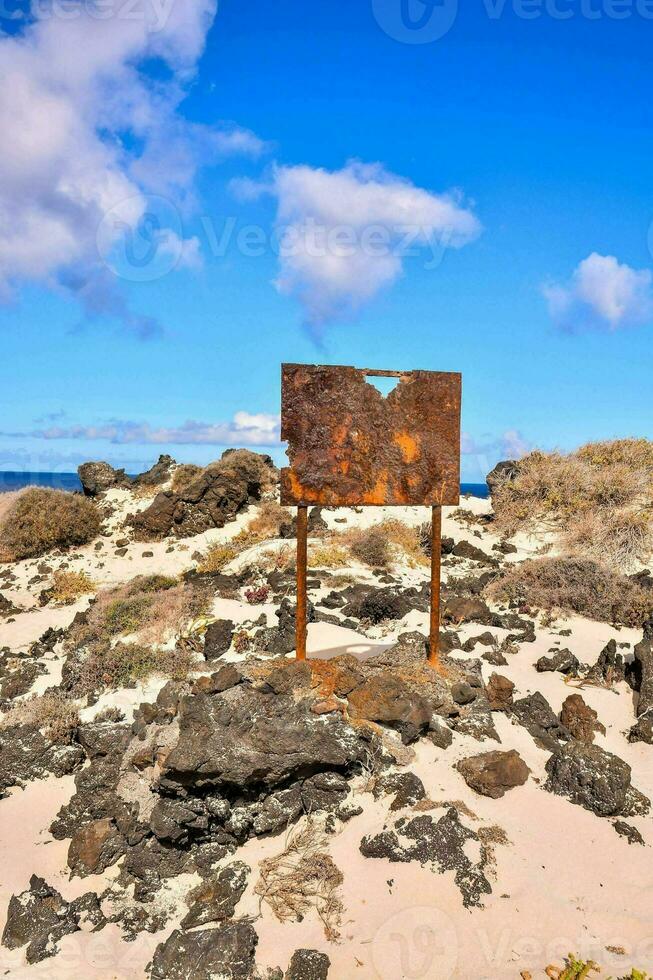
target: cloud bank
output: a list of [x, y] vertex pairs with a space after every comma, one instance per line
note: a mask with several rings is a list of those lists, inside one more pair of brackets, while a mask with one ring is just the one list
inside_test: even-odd
[[277, 201], [276, 223], [280, 233], [279, 272], [275, 284], [280, 293], [297, 298], [304, 308], [307, 323], [315, 329], [334, 320], [349, 318], [401, 275], [405, 258], [422, 254], [429, 269], [438, 265], [446, 248], [460, 248], [477, 238], [482, 228], [477, 218], [458, 193], [439, 194], [417, 187], [409, 181], [384, 169], [381, 165], [351, 161], [339, 172], [306, 166], [276, 166], [268, 184], [258, 184], [248, 179], [231, 182], [234, 191], [241, 200], [251, 200], [263, 193], [273, 194]]
[[653, 316], [652, 274], [648, 269], [637, 270], [619, 262], [614, 256], [603, 256], [595, 252], [578, 264], [567, 284], [547, 284], [542, 289], [547, 300], [550, 315], [556, 324], [564, 329], [571, 330], [579, 328], [606, 328], [611, 331], [649, 321]]
[[[111, 249], [120, 248], [126, 237], [133, 236], [148, 207], [148, 194], [165, 195], [181, 214], [193, 203], [193, 182], [199, 166], [236, 153], [257, 156], [265, 147], [255, 135], [235, 127], [218, 129], [187, 122], [179, 111], [205, 45], [206, 36], [216, 14], [217, 0], [136, 0], [127, 4], [67, 4], [65, 17], [60, 3], [51, 9], [44, 2], [35, 7], [37, 19], [28, 21], [20, 33], [0, 34], [0, 131], [8, 135], [0, 159], [0, 299], [8, 300], [25, 281], [75, 292], [90, 316], [110, 315], [143, 337], [156, 333], [157, 324], [130, 311], [111, 270]], [[175, 258], [175, 265], [197, 261], [198, 240], [185, 240], [181, 228], [158, 223], [149, 242]]]
[[176, 427], [155, 427], [148, 423], [129, 420], [112, 420], [94, 425], [76, 425], [64, 426], [56, 425], [24, 432], [0, 432], [0, 436], [16, 438], [34, 438], [48, 440], [75, 440], [104, 441], [117, 445], [176, 445], [257, 446], [277, 446], [280, 441], [280, 416], [263, 413], [252, 414], [245, 411], [235, 412], [232, 421], [211, 423], [189, 420]]

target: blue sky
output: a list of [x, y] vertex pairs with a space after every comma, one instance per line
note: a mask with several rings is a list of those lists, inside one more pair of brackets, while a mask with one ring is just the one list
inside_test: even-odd
[[[401, 21], [401, 0], [361, 0], [353, 4], [221, 0], [142, 0], [143, 25], [127, 19], [124, 0], [111, 0], [105, 20], [95, 16], [88, 0], [66, 21], [56, 4], [45, 18], [22, 17], [2, 23], [0, 62], [7, 74], [0, 123], [16, 140], [0, 168], [0, 325], [4, 357], [0, 395], [0, 469], [69, 470], [87, 458], [104, 458], [134, 470], [167, 451], [182, 461], [208, 462], [227, 445], [246, 443], [282, 456], [277, 441], [280, 364], [283, 360], [404, 369], [454, 370], [463, 372], [464, 480], [478, 481], [498, 458], [533, 446], [569, 448], [591, 439], [652, 434], [651, 374], [653, 358], [652, 99], [653, 3], [622, 0], [468, 2], [457, 12], [451, 0], [430, 11], [421, 0], [407, 0], [409, 15], [426, 22], [421, 34]], [[321, 231], [344, 227], [354, 255], [329, 250], [278, 257], [273, 232], [305, 232], [314, 220]], [[387, 252], [371, 255], [359, 242], [370, 225], [388, 231]], [[399, 240], [408, 225], [415, 238], [411, 255], [403, 256]], [[442, 38], [428, 39], [429, 32], [449, 14], [453, 23]]]

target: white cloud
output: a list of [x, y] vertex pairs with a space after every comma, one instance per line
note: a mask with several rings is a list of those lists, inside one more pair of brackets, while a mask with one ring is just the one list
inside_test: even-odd
[[517, 429], [509, 429], [496, 437], [488, 436], [478, 439], [466, 432], [462, 433], [461, 452], [463, 456], [469, 456], [480, 457], [483, 461], [490, 458], [513, 459], [518, 459], [525, 455], [532, 450], [533, 446]]
[[625, 326], [647, 322], [653, 315], [652, 273], [647, 269], [637, 270], [619, 262], [614, 256], [602, 256], [595, 252], [579, 263], [567, 285], [547, 284], [543, 288], [552, 319], [564, 328], [603, 326], [613, 331]]
[[26, 432], [0, 432], [0, 436], [19, 438], [34, 438], [48, 440], [72, 440], [105, 441], [114, 444], [163, 445], [274, 446], [280, 443], [280, 416], [266, 413], [251, 413], [240, 411], [235, 413], [232, 421], [211, 423], [189, 420], [176, 427], [153, 426], [148, 423], [129, 420], [112, 420], [94, 425], [55, 425]]
[[233, 191], [242, 199], [251, 200], [262, 193], [272, 193], [277, 199], [277, 225], [280, 231], [279, 272], [275, 285], [281, 293], [294, 296], [303, 304], [309, 324], [316, 327], [338, 318], [350, 316], [400, 276], [406, 256], [423, 254], [431, 267], [438, 264], [446, 247], [459, 248], [476, 238], [482, 230], [479, 221], [457, 193], [437, 194], [415, 186], [409, 181], [387, 171], [380, 165], [351, 161], [341, 170], [333, 172], [304, 165], [275, 168], [270, 181], [258, 185], [247, 179], [232, 182]]
[[[138, 0], [128, 3], [102, 4], [102, 17], [91, 3], [50, 9], [45, 2], [34, 8], [38, 17], [17, 34], [0, 34], [0, 130], [6, 137], [0, 160], [0, 297], [10, 298], [25, 280], [76, 290], [90, 313], [110, 313], [141, 333], [138, 319], [115, 294], [117, 285], [98, 253], [96, 235], [103, 216], [120, 206], [123, 221], [115, 227], [115, 244], [138, 224], [148, 207], [148, 193], [166, 194], [180, 211], [192, 203], [193, 182], [198, 166], [238, 152], [258, 157], [265, 146], [254, 134], [236, 127], [214, 128], [187, 123], [179, 111], [217, 9], [217, 0]], [[170, 239], [183, 259], [197, 256], [197, 240], [178, 240], [177, 228]], [[158, 61], [166, 66], [156, 77], [140, 69]]]

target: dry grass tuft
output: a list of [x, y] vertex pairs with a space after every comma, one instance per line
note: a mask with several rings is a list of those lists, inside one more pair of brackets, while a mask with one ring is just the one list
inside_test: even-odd
[[197, 571], [201, 573], [213, 573], [222, 571], [231, 561], [237, 557], [240, 552], [238, 548], [231, 543], [220, 543], [210, 547], [197, 566]]
[[58, 490], [39, 488], [30, 488], [20, 495], [5, 515], [0, 530], [0, 560], [13, 561], [39, 556], [56, 547], [65, 548], [86, 544], [97, 536], [101, 527], [101, 517], [94, 503], [81, 495]]
[[387, 536], [381, 525], [376, 525], [365, 529], [354, 529], [347, 533], [347, 537], [350, 542], [350, 550], [353, 556], [363, 563], [373, 568], [385, 568], [390, 564], [391, 552], [389, 541]]
[[12, 706], [0, 721], [0, 731], [19, 726], [35, 726], [45, 731], [47, 738], [54, 744], [70, 744], [73, 740], [80, 723], [79, 713], [75, 705], [59, 691], [50, 691], [40, 696], [35, 695]]
[[492, 500], [497, 527], [509, 536], [520, 530], [531, 531], [543, 526], [558, 533], [563, 552], [572, 556], [595, 558], [626, 572], [653, 554], [653, 441], [632, 439], [589, 444], [570, 454], [533, 452], [520, 461], [516, 478], [502, 483], [493, 494]]
[[93, 643], [105, 643], [119, 636], [136, 635], [144, 642], [154, 644], [162, 643], [172, 635], [178, 635], [184, 624], [204, 612], [207, 601], [206, 595], [187, 585], [179, 584], [176, 579], [158, 575], [148, 576], [139, 576], [122, 586], [99, 591], [95, 602], [88, 611], [84, 621], [73, 625], [67, 639], [67, 646], [71, 649], [79, 648]]
[[311, 547], [308, 556], [308, 568], [338, 568], [350, 565], [351, 557], [345, 548], [337, 544], [327, 542], [323, 544]]
[[284, 851], [280, 854], [263, 860], [260, 864], [260, 877], [255, 887], [255, 893], [269, 905], [277, 919], [281, 922], [302, 920], [311, 908], [315, 909], [323, 924], [326, 938], [330, 941], [335, 941], [339, 938], [344, 908], [339, 892], [344, 877], [327, 852], [328, 840], [324, 832], [310, 815], [303, 826], [295, 828], [288, 834]]
[[72, 689], [77, 697], [105, 690], [118, 690], [156, 674], [175, 680], [185, 680], [193, 669], [195, 662], [192, 652], [185, 649], [162, 650], [136, 643], [117, 643], [113, 646], [106, 642], [92, 644], [84, 657], [80, 659], [75, 668]]
[[491, 599], [508, 601], [540, 609], [578, 614], [598, 621], [636, 627], [641, 626], [653, 614], [653, 593], [634, 580], [619, 574], [607, 567], [589, 559], [571, 558], [537, 558], [515, 565], [486, 587], [485, 594]]
[[52, 577], [52, 585], [50, 593], [53, 602], [63, 605], [68, 605], [73, 603], [82, 595], [94, 593], [96, 589], [96, 585], [86, 572], [82, 571], [78, 572], [62, 570], [56, 570]]

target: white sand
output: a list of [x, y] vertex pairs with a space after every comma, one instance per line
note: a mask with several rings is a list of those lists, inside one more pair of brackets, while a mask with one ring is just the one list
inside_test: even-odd
[[[409, 767], [423, 780], [428, 795], [434, 802], [462, 801], [479, 819], [462, 818], [471, 828], [500, 826], [511, 843], [496, 847], [496, 879], [482, 909], [466, 910], [452, 873], [440, 874], [419, 866], [364, 858], [358, 849], [362, 836], [379, 832], [403, 814], [389, 814], [390, 797], [375, 801], [368, 792], [349, 798], [364, 807], [364, 813], [341, 826], [331, 841], [331, 854], [344, 875], [343, 898], [346, 910], [340, 943], [327, 943], [318, 917], [312, 913], [301, 923], [278, 924], [265, 904], [255, 926], [259, 936], [258, 962], [261, 967], [285, 967], [297, 947], [324, 949], [331, 959], [331, 980], [518, 980], [522, 969], [542, 978], [544, 967], [573, 951], [601, 962], [605, 975], [626, 973], [631, 965], [653, 969], [653, 831], [650, 817], [628, 819], [642, 834], [648, 847], [631, 846], [615, 832], [610, 822], [541, 789], [548, 754], [537, 747], [528, 733], [503, 716], [493, 715], [502, 746], [455, 734], [452, 747], [445, 752], [420, 742]], [[52, 841], [46, 828], [73, 790], [73, 778], [38, 782], [0, 802], [0, 926], [11, 895], [25, 889], [32, 873], [40, 874], [68, 899], [89, 890], [101, 891], [116, 869], [96, 878], [69, 880], [66, 868], [67, 841]], [[24, 951], [0, 950], [1, 972], [12, 978], [140, 980], [155, 949], [175, 924], [174, 919], [161, 935], [141, 934], [135, 943], [124, 943], [113, 925], [96, 934], [79, 933], [61, 940], [61, 954], [30, 968], [24, 962]], [[179, 543], [130, 544], [124, 557], [115, 556], [112, 542], [126, 535], [120, 524], [133, 503], [125, 490], [108, 494], [116, 510], [102, 551], [90, 545], [64, 558], [47, 559], [52, 568], [64, 560], [75, 570], [85, 569], [99, 585], [118, 583], [139, 574], [179, 574], [193, 565], [192, 554], [232, 537], [254, 516], [252, 511], [226, 527]], [[593, 663], [608, 639], [635, 644], [642, 634], [573, 617], [537, 631], [536, 643], [524, 644], [504, 668], [482, 664], [485, 679], [495, 670], [513, 679], [518, 697], [540, 690], [557, 712], [572, 688], [559, 673], [537, 674], [533, 663], [555, 645], [568, 648], [583, 662]], [[631, 691], [624, 684], [611, 691], [587, 686], [581, 692], [608, 730], [596, 742], [629, 763], [634, 785], [648, 796], [653, 796], [653, 751], [649, 745], [628, 743], [625, 736], [634, 719]], [[24, 649], [50, 625], [66, 626], [88, 599], [63, 609], [34, 607], [43, 584], [28, 585], [41, 560], [16, 563], [17, 587], [0, 590], [17, 605], [34, 608], [1, 625], [0, 644]], [[474, 794], [452, 766], [460, 758], [499, 747], [517, 749], [533, 772], [527, 784], [494, 801]], [[370, 637], [328, 622], [309, 625], [308, 656], [328, 657], [350, 652], [362, 659], [388, 647], [402, 631], [427, 628], [427, 614], [413, 612], [400, 623], [370, 631]], [[391, 515], [414, 525], [428, 519], [428, 509], [366, 509], [360, 514], [345, 509], [323, 514], [332, 529], [369, 525]], [[259, 860], [283, 850], [284, 836], [249, 841], [236, 855], [254, 868], [237, 914], [259, 914], [259, 900], [253, 893]], [[106, 706], [118, 705], [130, 719], [134, 706], [154, 698], [164, 679], [155, 678], [133, 690], [107, 693], [81, 716], [87, 721]], [[276, 622], [274, 605], [251, 606], [240, 599], [215, 599], [213, 614], [243, 624], [264, 613], [270, 626]], [[460, 523], [445, 509], [442, 533], [490, 550], [497, 536]], [[59, 678], [62, 660], [57, 650], [47, 661], [48, 675], [38, 678], [33, 690], [38, 693]], [[517, 561], [533, 554], [542, 541], [518, 537]], [[398, 569], [406, 585], [426, 580], [428, 568]], [[480, 515], [489, 512], [489, 502], [472, 498], [461, 506]], [[486, 630], [473, 623], [460, 628], [461, 641]], [[374, 579], [369, 572], [354, 564], [351, 570], [358, 578]], [[606, 946], [625, 947], [626, 958], [607, 952]], [[484, 648], [477, 647], [474, 654], [455, 653], [458, 660], [482, 655]], [[247, 558], [271, 547], [268, 542], [249, 552]], [[444, 573], [458, 575], [465, 572], [464, 564]], [[570, 637], [556, 635], [562, 626], [572, 629]], [[178, 919], [185, 912], [180, 891]], [[508, 631], [492, 629], [500, 641]], [[191, 887], [184, 880], [170, 887]], [[434, 820], [446, 812], [435, 808]]]

